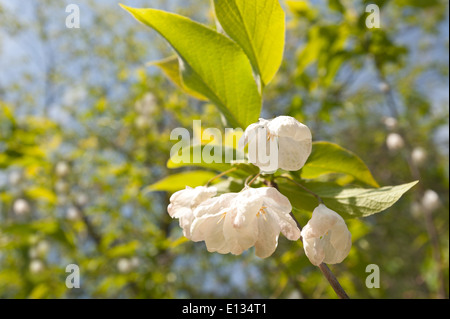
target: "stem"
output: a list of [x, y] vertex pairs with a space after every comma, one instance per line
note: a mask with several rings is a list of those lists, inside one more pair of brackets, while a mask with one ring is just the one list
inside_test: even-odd
[[260, 172], [254, 176], [248, 184], [246, 183], [244, 183], [248, 186], [250, 186], [261, 174]]
[[238, 169], [237, 167], [234, 167], [226, 171], [219, 174], [211, 179], [206, 183], [206, 187], [209, 187], [211, 183], [217, 179], [218, 179]]
[[321, 271], [332, 287], [340, 299], [350, 299], [349, 297], [345, 291], [342, 287], [333, 273], [325, 263], [321, 263], [318, 267]]

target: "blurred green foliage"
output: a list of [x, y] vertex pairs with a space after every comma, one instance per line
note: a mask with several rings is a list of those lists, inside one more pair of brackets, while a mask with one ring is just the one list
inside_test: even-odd
[[[30, 0], [23, 11], [0, 0], [0, 50], [3, 72], [0, 87], [0, 298], [188, 298], [208, 297], [335, 298], [335, 294], [317, 269], [306, 259], [301, 245], [281, 238], [276, 253], [269, 259], [258, 259], [251, 251], [240, 256], [209, 254], [202, 243], [188, 242], [166, 212], [169, 194], [164, 192], [148, 192], [148, 186], [174, 173], [186, 174], [186, 184], [192, 182], [193, 171], [166, 169], [172, 144], [168, 137], [174, 127], [192, 127], [192, 120], [200, 118], [206, 127], [223, 127], [214, 106], [188, 97], [147, 62], [174, 54], [163, 41], [135, 22], [116, 3], [85, 1], [81, 6], [81, 29], [65, 29], [65, 6], [54, 0], [47, 0], [38, 4]], [[294, 116], [312, 128], [314, 139], [331, 141], [359, 154], [381, 185], [397, 185], [420, 179], [417, 187], [386, 212], [360, 220], [348, 220], [354, 246], [345, 262], [332, 268], [349, 295], [354, 298], [427, 298], [448, 297], [449, 206], [448, 201], [448, 135], [443, 134], [448, 125], [448, 63], [448, 2], [441, 1], [372, 1], [381, 7], [382, 20], [381, 29], [367, 29], [365, 7], [369, 2], [337, 0], [318, 5], [311, 1], [281, 1], [287, 15], [287, 32], [284, 58], [280, 70], [265, 91], [263, 115], [267, 118], [283, 114]], [[183, 14], [214, 27], [214, 19], [208, 2], [160, 3], [151, 6]], [[81, 267], [81, 289], [69, 289], [65, 287], [66, 265], [75, 263]], [[369, 290], [365, 284], [368, 264], [378, 264], [381, 272], [381, 288]], [[423, 208], [422, 197], [427, 188], [439, 193], [440, 206], [432, 212]], [[392, 132], [401, 134], [406, 144], [401, 150], [388, 150], [385, 137]], [[413, 160], [412, 151], [418, 146], [426, 151], [427, 159], [423, 164]], [[14, 207], [20, 198], [30, 206], [18, 210]], [[203, 173], [196, 182], [202, 183], [214, 175]], [[308, 214], [297, 214], [301, 224], [307, 224]], [[386, 118], [396, 118], [395, 125], [386, 125]], [[129, 5], [145, 7], [149, 4], [141, 1]]]

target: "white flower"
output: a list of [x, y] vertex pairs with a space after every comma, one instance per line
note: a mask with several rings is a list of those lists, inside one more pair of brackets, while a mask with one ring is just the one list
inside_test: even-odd
[[395, 118], [391, 117], [386, 117], [383, 122], [387, 129], [392, 131], [396, 129], [398, 126], [398, 122]]
[[84, 193], [78, 193], [75, 198], [75, 202], [80, 206], [84, 206], [88, 203], [89, 199], [87, 195]]
[[43, 271], [45, 267], [44, 263], [40, 260], [39, 259], [35, 259], [34, 261], [33, 259], [29, 265], [29, 269], [31, 273], [36, 274], [37, 274]]
[[170, 203], [167, 208], [169, 215], [173, 218], [178, 218], [180, 227], [183, 228], [183, 233], [185, 237], [190, 238], [191, 234], [190, 229], [192, 223], [194, 219], [193, 210], [200, 204], [206, 200], [216, 195], [217, 191], [216, 187], [206, 187], [200, 186], [195, 188], [187, 187], [183, 190], [177, 192], [172, 195], [170, 199]]
[[288, 199], [272, 186], [262, 188], [247, 188], [239, 193], [229, 193], [207, 200], [196, 208], [194, 212], [195, 218], [191, 228], [191, 240], [196, 241], [205, 241], [208, 251], [224, 254], [229, 253], [237, 255], [255, 245], [255, 252], [258, 257], [265, 258], [273, 254], [277, 246], [280, 232], [289, 239], [294, 241], [300, 239], [300, 231], [290, 214], [292, 207]]
[[82, 218], [81, 213], [77, 207], [73, 206], [72, 206], [68, 208], [66, 214], [66, 218], [71, 221], [76, 221], [81, 219]]
[[135, 107], [137, 112], [145, 116], [148, 115], [152, 115], [156, 109], [157, 105], [157, 100], [155, 96], [151, 93], [149, 92], [144, 95], [144, 97], [136, 102]]
[[396, 133], [390, 133], [387, 138], [386, 140], [386, 144], [389, 150], [391, 151], [395, 151], [400, 149], [404, 147], [404, 141], [401, 135], [400, 135]]
[[66, 176], [70, 172], [70, 168], [67, 162], [63, 161], [59, 162], [58, 162], [55, 169], [57, 176], [62, 177]]
[[[312, 136], [309, 128], [292, 117], [286, 116], [280, 116], [272, 120], [260, 119], [258, 123], [251, 124], [245, 131], [238, 145], [242, 148], [249, 143], [249, 161], [259, 167], [262, 172], [273, 173], [279, 168], [290, 171], [296, 171], [302, 168], [311, 153], [312, 145]], [[260, 152], [260, 148], [266, 149]], [[264, 158], [268, 156], [270, 160]]]
[[31, 210], [29, 203], [26, 200], [22, 199], [18, 199], [14, 202], [13, 206], [13, 210], [16, 215], [21, 216], [28, 214]]
[[20, 182], [22, 178], [22, 176], [21, 172], [17, 171], [12, 171], [9, 176], [8, 178], [9, 184], [13, 186], [17, 186]]
[[421, 201], [423, 207], [430, 212], [431, 212], [439, 208], [440, 204], [439, 196], [435, 191], [431, 190], [426, 190]]
[[424, 164], [427, 158], [427, 154], [425, 150], [421, 147], [418, 147], [414, 148], [411, 154], [411, 157], [413, 162], [416, 166], [420, 166]]
[[341, 216], [321, 203], [313, 212], [312, 217], [307, 224], [302, 230], [301, 235], [302, 235], [305, 252], [312, 264], [318, 266], [322, 263], [334, 264], [342, 262], [349, 253], [352, 244], [351, 239], [351, 235], [347, 227], [345, 222]]
[[120, 273], [125, 273], [129, 272], [132, 268], [131, 262], [126, 258], [120, 258], [117, 263], [117, 267]]

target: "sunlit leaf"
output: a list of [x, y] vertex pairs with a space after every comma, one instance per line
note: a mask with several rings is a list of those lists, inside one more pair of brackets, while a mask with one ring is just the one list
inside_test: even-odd
[[209, 98], [219, 109], [226, 119], [229, 125], [235, 128], [239, 127], [244, 128], [258, 119], [261, 108], [261, 97], [254, 79], [251, 66], [247, 57], [241, 48], [227, 37], [201, 24], [180, 15], [153, 9], [136, 9], [122, 6], [128, 11], [139, 21], [151, 27], [166, 39], [174, 49], [180, 58], [183, 83], [191, 89]]
[[278, 0], [214, 0], [215, 13], [221, 25], [227, 34], [241, 46], [247, 55], [251, 62], [256, 74], [260, 76], [264, 85], [267, 85], [272, 79], [280, 67], [283, 56], [285, 39], [285, 14]]
[[342, 173], [347, 174], [359, 181], [373, 187], [379, 187], [378, 183], [374, 179], [370, 171], [362, 160], [355, 154], [339, 146], [339, 145], [327, 142], [315, 142], [310, 156], [301, 171], [301, 177], [307, 179], [313, 179], [325, 174], [336, 173]]

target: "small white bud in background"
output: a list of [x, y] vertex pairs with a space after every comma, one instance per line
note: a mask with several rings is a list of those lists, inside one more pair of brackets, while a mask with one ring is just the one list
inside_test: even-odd
[[155, 111], [157, 103], [156, 97], [151, 93], [146, 93], [143, 98], [136, 102], [135, 107], [137, 112], [143, 115], [150, 115]]
[[149, 118], [146, 117], [148, 116], [140, 115], [136, 118], [135, 123], [136, 127], [140, 129], [144, 129], [149, 127], [150, 126], [150, 122]]
[[39, 242], [36, 247], [36, 253], [41, 257], [46, 256], [50, 249], [50, 245], [47, 240], [43, 240]]
[[30, 273], [37, 274], [43, 271], [45, 267], [44, 263], [40, 260], [38, 259], [34, 259], [36, 260], [32, 260], [29, 266]]
[[13, 206], [13, 210], [16, 215], [21, 216], [25, 215], [29, 213], [30, 213], [31, 209], [29, 204], [26, 200], [22, 199], [18, 199], [14, 202]]
[[389, 150], [392, 151], [396, 151], [404, 147], [404, 141], [402, 137], [399, 134], [395, 133], [390, 133], [387, 138], [386, 140], [386, 144]]
[[395, 130], [398, 126], [398, 120], [392, 117], [386, 117], [383, 122], [387, 129], [391, 131]]
[[17, 186], [20, 182], [22, 178], [22, 174], [18, 171], [13, 171], [9, 174], [8, 179], [8, 181], [11, 186]]
[[66, 218], [71, 221], [76, 221], [80, 219], [81, 219], [81, 214], [78, 208], [72, 206], [68, 208], [66, 214]]
[[78, 205], [83, 206], [85, 206], [88, 202], [88, 196], [84, 193], [80, 193], [76, 195], [75, 201]]
[[171, 272], [169, 273], [168, 273], [166, 277], [167, 281], [167, 282], [172, 283], [176, 281], [177, 277], [175, 273]]
[[62, 177], [64, 177], [68, 175], [70, 171], [70, 168], [67, 162], [62, 161], [57, 163], [55, 171], [56, 171], [57, 176]]
[[28, 255], [30, 259], [34, 259], [38, 257], [38, 253], [36, 248], [35, 247], [31, 247], [29, 250]]
[[420, 166], [424, 164], [427, 158], [427, 154], [425, 150], [424, 149], [420, 147], [415, 147], [417, 148], [414, 148], [411, 155], [413, 163], [417, 166]]
[[137, 257], [135, 256], [130, 259], [130, 263], [132, 268], [138, 268], [140, 264], [140, 259]]
[[389, 84], [385, 82], [380, 82], [378, 86], [379, 90], [383, 93], [385, 93], [389, 92], [390, 88]]
[[59, 193], [64, 194], [68, 192], [70, 187], [68, 183], [64, 181], [60, 180], [56, 182], [55, 186], [55, 190]]
[[421, 202], [423, 207], [428, 211], [431, 212], [439, 208], [440, 204], [439, 196], [435, 191], [431, 190], [430, 190], [425, 191], [425, 192]]
[[130, 262], [127, 258], [120, 258], [117, 263], [117, 267], [120, 273], [125, 273], [129, 272], [132, 268], [132, 266]]

